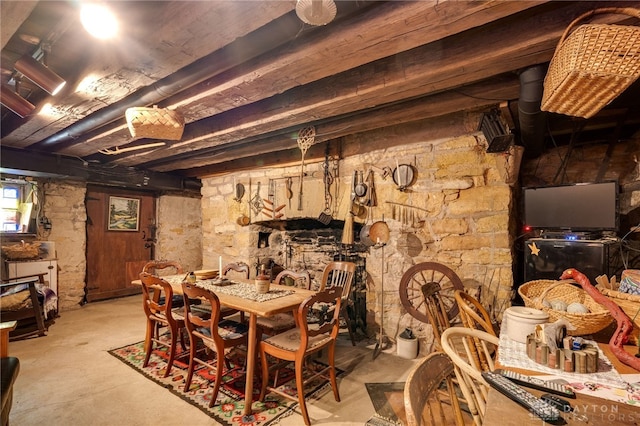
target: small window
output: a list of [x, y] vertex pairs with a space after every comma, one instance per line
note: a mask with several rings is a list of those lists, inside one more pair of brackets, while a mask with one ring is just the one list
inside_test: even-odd
[[25, 233], [30, 231], [29, 226], [34, 215], [33, 208], [35, 199], [34, 194], [35, 184], [26, 181], [8, 182], [3, 180], [1, 184], [0, 213], [0, 231], [4, 232], [19, 233]]

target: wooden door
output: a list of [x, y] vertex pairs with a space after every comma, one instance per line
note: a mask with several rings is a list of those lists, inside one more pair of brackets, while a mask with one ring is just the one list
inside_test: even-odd
[[144, 264], [152, 258], [152, 246], [148, 240], [153, 239], [155, 230], [155, 198], [153, 194], [121, 189], [92, 186], [88, 186], [86, 198], [87, 214], [87, 283], [86, 294], [88, 302], [141, 293], [140, 286], [131, 285], [131, 281], [138, 278]]

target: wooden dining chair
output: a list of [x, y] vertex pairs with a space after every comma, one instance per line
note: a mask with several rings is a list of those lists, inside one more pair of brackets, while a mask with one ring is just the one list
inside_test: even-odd
[[[189, 354], [189, 364], [184, 391], [189, 392], [196, 364], [202, 365], [206, 368], [215, 370], [215, 379], [209, 407], [214, 406], [225, 371], [225, 366], [229, 365], [225, 353], [225, 349], [247, 344], [248, 328], [246, 324], [226, 319], [221, 319], [220, 312], [221, 312], [219, 299], [213, 292], [197, 287], [192, 283], [183, 282], [182, 285], [185, 309], [185, 325], [187, 329], [190, 341]], [[210, 312], [195, 311], [191, 309], [193, 300], [206, 300], [211, 307]], [[206, 359], [203, 355], [208, 352], [207, 348], [215, 353], [215, 360]]]
[[[476, 425], [481, 426], [483, 423], [489, 386], [480, 374], [484, 371], [493, 371], [495, 367], [492, 357], [498, 345], [499, 339], [495, 336], [483, 331], [464, 327], [450, 327], [444, 331], [441, 337], [442, 350], [449, 356], [454, 364], [454, 369], [456, 377], [465, 401]], [[487, 361], [486, 370], [476, 363], [474, 353], [477, 349], [481, 351], [482, 355]]]
[[[152, 260], [143, 266], [142, 272], [151, 274], [156, 276], [173, 275], [184, 274], [184, 270], [178, 261], [164, 260]], [[173, 307], [177, 307], [182, 306], [183, 301], [181, 295], [173, 295]], [[161, 297], [160, 292], [154, 297]], [[164, 303], [163, 300], [156, 299], [161, 303]]]
[[404, 402], [407, 426], [442, 425], [449, 425], [464, 426], [465, 423], [454, 383], [455, 372], [453, 363], [447, 355], [441, 352], [433, 352], [417, 364], [410, 372], [407, 378], [404, 389]]
[[[183, 308], [173, 308], [173, 291], [171, 285], [162, 278], [143, 272], [140, 275], [143, 298], [143, 308], [146, 316], [147, 322], [144, 346], [145, 354], [145, 359], [143, 363], [143, 368], [148, 365], [153, 348], [154, 343], [168, 347], [169, 353], [169, 359], [167, 363], [167, 367], [164, 377], [167, 377], [170, 373], [176, 354], [177, 340], [179, 336], [182, 349], [186, 350], [183, 334], [185, 326], [183, 312]], [[166, 328], [169, 333], [169, 342], [163, 339], [159, 329]], [[161, 296], [158, 302], [157, 295]]]
[[[248, 280], [250, 276], [250, 272], [249, 265], [243, 262], [234, 262], [225, 265], [222, 269], [220, 276], [224, 278], [232, 278], [233, 276], [237, 276], [246, 280]], [[223, 306], [221, 309], [221, 317], [226, 318], [236, 314], [236, 313], [240, 312], [240, 319], [243, 323], [245, 320], [245, 316], [244, 312], [231, 308]]]
[[[319, 376], [329, 380], [333, 390], [335, 400], [339, 402], [340, 398], [337, 385], [335, 366], [335, 350], [337, 336], [339, 332], [340, 310], [342, 295], [342, 289], [338, 287], [333, 287], [309, 297], [301, 303], [296, 313], [298, 327], [268, 338], [260, 342], [260, 355], [262, 367], [262, 387], [259, 401], [264, 401], [267, 390], [281, 396], [295, 401], [296, 397], [273, 386], [269, 386], [269, 368], [267, 355], [285, 361], [294, 362], [297, 398], [306, 425], [310, 425], [310, 420], [305, 401], [304, 385], [310, 380]], [[328, 347], [327, 362], [328, 366], [320, 371], [313, 371], [312, 376], [305, 379], [305, 361], [308, 356], [321, 350]], [[313, 322], [307, 319], [314, 318]]]
[[148, 273], [153, 275], [157, 275], [184, 274], [184, 270], [180, 263], [176, 261], [164, 260], [152, 260], [144, 265], [142, 272]]
[[[257, 324], [261, 333], [271, 336], [295, 327], [296, 326], [294, 313], [285, 312], [269, 317], [257, 317]], [[308, 271], [303, 271], [283, 270], [275, 278], [274, 283], [284, 285], [306, 289], [310, 289], [311, 283], [311, 278]]]
[[249, 265], [243, 262], [236, 262], [230, 263], [225, 265], [222, 269], [221, 276], [224, 277], [228, 277], [231, 275], [237, 275], [245, 279], [249, 279], [250, 273]]
[[349, 306], [353, 306], [350, 297], [352, 284], [354, 279], [356, 268], [356, 264], [352, 262], [340, 261], [334, 261], [327, 264], [323, 271], [319, 291], [335, 287], [341, 287], [342, 291], [341, 316], [345, 321], [353, 347], [356, 345], [350, 319], [347, 311]]

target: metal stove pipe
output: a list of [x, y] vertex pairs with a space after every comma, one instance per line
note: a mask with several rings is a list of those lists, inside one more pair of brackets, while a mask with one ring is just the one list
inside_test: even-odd
[[522, 144], [525, 148], [525, 155], [534, 158], [542, 154], [544, 147], [544, 139], [546, 123], [546, 113], [540, 109], [543, 92], [543, 84], [546, 73], [546, 66], [542, 65], [538, 65], [525, 69], [520, 74], [520, 95], [518, 104], [520, 135]]

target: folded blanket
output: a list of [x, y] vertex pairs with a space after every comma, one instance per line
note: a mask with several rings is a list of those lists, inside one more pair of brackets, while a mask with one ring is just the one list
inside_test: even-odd
[[[4, 311], [16, 311], [32, 307], [30, 295], [28, 288], [28, 284], [21, 284], [13, 287], [0, 295], [0, 309]], [[49, 317], [55, 315], [57, 308], [57, 295], [51, 288], [36, 282], [35, 286], [39, 301], [43, 307], [44, 319], [49, 319]]]

